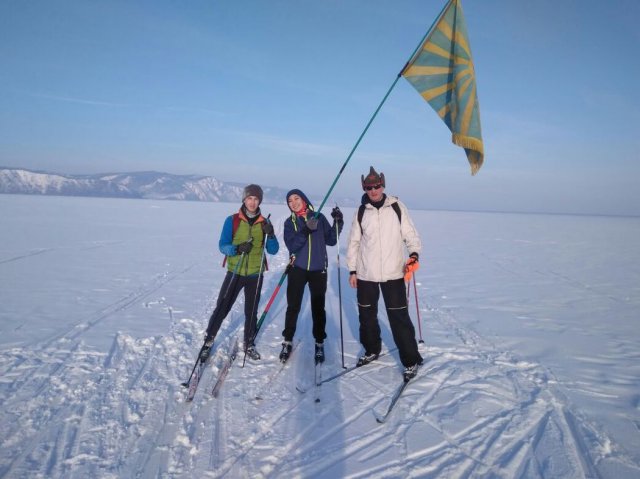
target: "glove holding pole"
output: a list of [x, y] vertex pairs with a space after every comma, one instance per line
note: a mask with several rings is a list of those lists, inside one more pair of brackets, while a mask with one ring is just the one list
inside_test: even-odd
[[266, 242], [266, 238], [270, 236], [275, 236], [274, 228], [272, 222], [271, 224], [270, 217], [271, 215], [269, 214], [262, 226], [263, 232], [265, 236], [265, 244]]
[[405, 273], [404, 278], [405, 282], [409, 282], [411, 280], [413, 273], [419, 269], [419, 261], [418, 263], [419, 256], [416, 252], [410, 254], [410, 255], [406, 262], [404, 270]]
[[253, 246], [253, 240], [251, 237], [248, 241], [241, 243], [236, 246], [236, 250], [238, 255], [248, 254], [251, 250]]
[[334, 221], [333, 228], [337, 227], [338, 229], [337, 230], [339, 234], [342, 231], [344, 224], [343, 214], [339, 208], [338, 206], [337, 206], [332, 209], [331, 213], [331, 217], [332, 217]]
[[318, 220], [317, 216], [310, 216], [306, 221], [305, 227], [307, 235], [308, 234], [310, 234], [316, 231], [318, 226]]

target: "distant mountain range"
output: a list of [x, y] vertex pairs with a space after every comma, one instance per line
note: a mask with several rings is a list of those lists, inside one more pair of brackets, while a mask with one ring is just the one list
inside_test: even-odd
[[[245, 184], [224, 182], [210, 176], [188, 175], [176, 175], [159, 172], [112, 173], [88, 175], [73, 175], [6, 167], [0, 167], [0, 194], [23, 194], [98, 197], [134, 198], [151, 199], [201, 201], [218, 202], [240, 202]], [[264, 190], [264, 203], [284, 203], [287, 190], [280, 188], [261, 185]]]

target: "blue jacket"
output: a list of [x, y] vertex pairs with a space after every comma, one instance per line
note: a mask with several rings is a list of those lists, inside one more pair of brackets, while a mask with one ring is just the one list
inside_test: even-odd
[[323, 214], [318, 214], [318, 228], [314, 231], [310, 231], [306, 225], [307, 219], [314, 215], [313, 207], [305, 194], [296, 188], [286, 194], [287, 201], [292, 194], [298, 194], [307, 204], [308, 212], [306, 217], [297, 216], [294, 212], [284, 222], [284, 241], [291, 255], [295, 255], [294, 266], [310, 271], [325, 270], [328, 264], [326, 246], [333, 246], [337, 244], [337, 235], [335, 224], [331, 226]]

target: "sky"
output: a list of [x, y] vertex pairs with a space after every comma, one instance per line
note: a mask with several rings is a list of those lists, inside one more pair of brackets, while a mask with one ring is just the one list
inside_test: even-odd
[[[177, 174], [211, 175], [222, 180], [301, 189], [312, 196], [324, 198], [362, 131], [408, 59], [444, 5], [444, 1], [339, 0], [209, 1], [33, 1], [3, 0], [0, 4], [0, 165], [75, 174], [156, 170]], [[404, 78], [397, 83], [336, 184], [334, 196], [360, 196], [360, 177], [372, 165], [386, 174], [387, 193], [397, 195], [412, 208], [623, 215], [640, 215], [640, 194], [636, 185], [640, 167], [640, 106], [635, 85], [640, 74], [638, 17], [640, 5], [636, 0], [550, 0], [529, 1], [462, 0], [475, 67], [486, 160], [477, 176], [471, 176], [463, 149], [452, 145], [450, 131]]]

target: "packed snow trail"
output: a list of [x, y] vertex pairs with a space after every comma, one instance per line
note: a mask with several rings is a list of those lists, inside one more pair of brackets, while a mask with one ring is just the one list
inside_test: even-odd
[[[241, 315], [226, 322], [202, 385], [192, 405], [183, 403], [184, 390], [179, 383], [200, 336], [200, 323], [187, 319], [177, 320], [168, 335], [138, 340], [119, 334], [107, 356], [90, 352], [79, 343], [61, 338], [40, 351], [7, 350], [2, 353], [2, 411], [0, 420], [4, 427], [0, 460], [2, 477], [29, 477], [40, 474], [50, 477], [188, 477], [195, 474], [207, 477], [278, 477], [487, 477], [612, 477], [612, 470], [638, 471], [637, 466], [607, 436], [572, 407], [558, 390], [556, 379], [540, 365], [522, 362], [484, 342], [483, 338], [457, 324], [451, 313], [431, 308], [429, 329], [432, 339], [447, 337], [446, 341], [422, 350], [426, 361], [417, 378], [411, 381], [386, 424], [377, 425], [373, 413], [383, 411], [402, 374], [396, 355], [379, 358], [382, 367], [365, 369], [323, 385], [323, 403], [315, 404], [312, 396], [295, 392], [295, 383], [311, 374], [313, 340], [303, 340], [287, 367], [269, 384], [265, 382], [279, 366], [276, 326], [269, 326], [262, 348], [264, 361], [248, 361], [244, 369], [235, 362], [217, 401], [208, 394], [229, 342], [241, 329]], [[328, 346], [327, 368], [339, 369], [339, 350]], [[257, 388], [269, 391], [257, 404], [250, 394]], [[351, 340], [349, 350], [358, 351]]]

